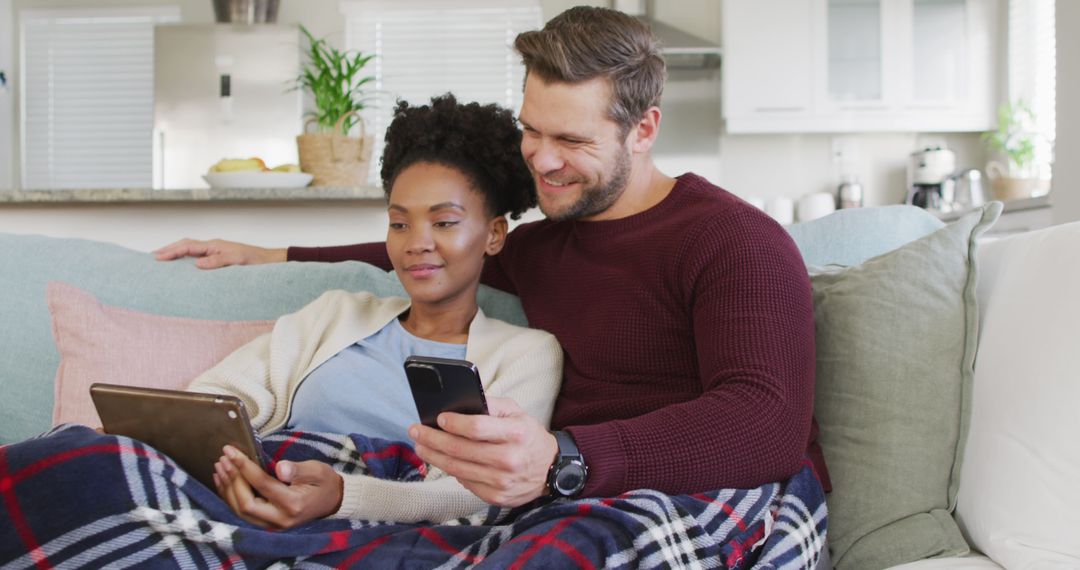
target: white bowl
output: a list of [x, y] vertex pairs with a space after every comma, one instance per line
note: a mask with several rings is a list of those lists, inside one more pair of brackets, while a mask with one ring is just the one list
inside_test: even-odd
[[238, 172], [219, 172], [204, 174], [203, 178], [207, 181], [211, 188], [219, 189], [234, 188], [298, 188], [307, 186], [313, 178], [312, 174], [300, 172], [275, 172], [242, 171]]

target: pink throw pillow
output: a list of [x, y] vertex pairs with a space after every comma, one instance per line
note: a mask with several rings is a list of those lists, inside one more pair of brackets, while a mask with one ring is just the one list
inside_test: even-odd
[[55, 381], [53, 424], [72, 422], [97, 427], [101, 424], [89, 395], [90, 384], [100, 382], [168, 389], [182, 389], [199, 374], [215, 365], [239, 347], [272, 329], [274, 321], [219, 321], [155, 315], [101, 304], [94, 296], [66, 283], [49, 282], [46, 295], [53, 323], [53, 335], [61, 357]]

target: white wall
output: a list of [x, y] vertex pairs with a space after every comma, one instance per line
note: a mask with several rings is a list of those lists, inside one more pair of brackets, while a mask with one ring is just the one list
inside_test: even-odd
[[719, 161], [720, 174], [715, 182], [740, 196], [766, 198], [780, 196], [796, 198], [811, 192], [834, 192], [844, 173], [832, 156], [835, 139], [854, 151], [853, 166], [845, 170], [857, 176], [864, 188], [865, 205], [872, 206], [902, 203], [906, 196], [908, 156], [911, 152], [928, 144], [942, 143], [956, 152], [958, 168], [984, 168], [986, 154], [977, 134], [922, 135], [914, 133], [890, 133], [884, 134], [834, 135], [815, 134], [803, 135], [725, 135], [721, 137]]
[[203, 238], [220, 238], [272, 247], [283, 247], [291, 245], [330, 245], [385, 240], [387, 222], [384, 205], [374, 200], [371, 204], [281, 205], [231, 205], [211, 204], [189, 205], [86, 205], [0, 208], [0, 231], [21, 234], [40, 234], [58, 237], [79, 237], [114, 243], [142, 251], [150, 251], [184, 237]]
[[1080, 24], [1080, 3], [1075, 0], [1056, 0], [1057, 80], [1057, 131], [1052, 198], [1055, 224], [1080, 220], [1080, 38], [1077, 34]]
[[[0, 232], [84, 238], [113, 243], [141, 251], [150, 251], [185, 237], [201, 239], [217, 238], [256, 244], [268, 247], [340, 245], [385, 240], [388, 221], [384, 201], [373, 200], [357, 203], [326, 203], [246, 205], [238, 204], [140, 205], [115, 205], [25, 206], [0, 209]], [[532, 210], [517, 221], [511, 221], [511, 226], [543, 217], [538, 210]]]
[[9, 84], [7, 88], [0, 87], [0, 189], [10, 188], [14, 187], [14, 148], [15, 144], [14, 131], [15, 113], [14, 98], [15, 48], [13, 14], [11, 0], [0, 0], [0, 70], [4, 71], [8, 79]]

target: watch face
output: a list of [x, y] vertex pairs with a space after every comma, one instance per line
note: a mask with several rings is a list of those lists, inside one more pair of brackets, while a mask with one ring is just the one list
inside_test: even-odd
[[583, 487], [585, 482], [585, 472], [584, 468], [580, 463], [571, 461], [560, 465], [555, 478], [555, 484], [559, 492], [564, 495], [573, 495], [580, 491]]

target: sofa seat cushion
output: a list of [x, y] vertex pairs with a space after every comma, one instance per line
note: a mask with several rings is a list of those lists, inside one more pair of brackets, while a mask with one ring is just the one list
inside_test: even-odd
[[841, 569], [881, 568], [930, 557], [959, 556], [969, 549], [951, 514], [955, 504], [962, 447], [966, 436], [972, 370], [977, 340], [976, 271], [973, 257], [978, 236], [998, 218], [1002, 204], [993, 203], [943, 228], [894, 250], [849, 268], [830, 267], [812, 271], [817, 350], [815, 414], [821, 429], [820, 441], [832, 476], [833, 492], [827, 497], [830, 512], [829, 539], [834, 564]]
[[964, 556], [921, 560], [892, 567], [888, 570], [999, 570], [1003, 568], [987, 556], [974, 552]]
[[962, 470], [956, 517], [973, 545], [1006, 568], [1080, 568], [1080, 348], [1080, 223], [1071, 223], [992, 241], [979, 250], [980, 278], [978, 293], [981, 315], [980, 343], [975, 368], [971, 429]]
[[228, 321], [162, 316], [103, 305], [93, 296], [66, 283], [52, 282], [47, 287], [47, 301], [53, 320], [54, 336], [61, 358], [55, 381], [53, 424], [78, 423], [95, 427], [102, 425], [89, 395], [90, 384], [101, 382], [164, 389], [182, 389], [194, 378], [252, 339], [271, 330], [274, 320]]

